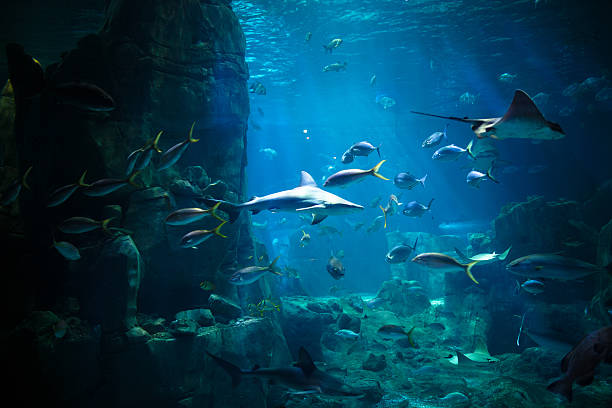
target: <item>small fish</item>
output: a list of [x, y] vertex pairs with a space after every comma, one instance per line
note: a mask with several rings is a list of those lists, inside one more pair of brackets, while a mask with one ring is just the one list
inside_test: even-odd
[[94, 84], [79, 82], [70, 82], [57, 85], [52, 88], [52, 93], [62, 102], [82, 110], [97, 112], [108, 112], [115, 109], [115, 102], [109, 94], [101, 88]]
[[475, 170], [470, 171], [467, 175], [466, 180], [467, 184], [475, 188], [479, 188], [481, 181], [488, 179], [498, 184], [499, 184], [499, 181], [495, 179], [492, 175], [492, 171], [493, 167], [490, 167], [486, 174]]
[[126, 179], [116, 179], [110, 178], [98, 180], [92, 183], [88, 186], [82, 189], [83, 194], [92, 197], [98, 197], [107, 195], [129, 184], [137, 188], [141, 188], [134, 181], [135, 177], [140, 173], [136, 172], [130, 176]]
[[503, 73], [498, 76], [498, 80], [501, 82], [507, 83], [511, 83], [517, 78], [517, 74], [505, 73]]
[[359, 334], [347, 329], [342, 329], [335, 332], [336, 337], [337, 336], [345, 339], [352, 340], [356, 340], [360, 338], [360, 334]]
[[100, 221], [94, 220], [90, 218], [84, 217], [72, 217], [63, 221], [58, 227], [59, 230], [65, 233], [72, 234], [79, 234], [96, 230], [101, 228], [104, 232], [109, 232], [108, 225], [114, 218], [110, 218]]
[[474, 277], [471, 272], [472, 267], [479, 262], [475, 261], [465, 264], [460, 263], [454, 258], [441, 253], [422, 253], [413, 258], [412, 262], [434, 269], [438, 269], [447, 272], [464, 271], [471, 280], [477, 284], [479, 283]]
[[373, 87], [377, 84], [376, 83], [377, 78], [375, 74], [371, 76], [370, 81], [370, 86]]
[[300, 240], [300, 247], [304, 247], [310, 243], [311, 238], [310, 234], [308, 234], [304, 231], [302, 230], [303, 235], [302, 236]]
[[406, 244], [402, 244], [394, 247], [387, 253], [385, 259], [387, 263], [393, 264], [397, 264], [402, 263], [409, 259], [410, 255], [415, 251], [418, 243], [418, 237], [417, 237], [413, 246], [410, 246]]
[[345, 268], [340, 260], [336, 257], [332, 255], [329, 259], [326, 268], [328, 272], [332, 277], [333, 279], [338, 280], [345, 276]]
[[375, 166], [369, 170], [353, 169], [342, 170], [328, 177], [323, 186], [326, 187], [330, 187], [345, 186], [354, 182], [359, 181], [366, 177], [370, 175], [374, 176], [383, 180], [389, 180], [377, 172], [386, 160], [382, 160]]
[[441, 398], [440, 397], [440, 401], [442, 401], [446, 404], [458, 404], [469, 400], [467, 396], [464, 394], [460, 392], [452, 392]]
[[382, 106], [385, 111], [390, 109], [394, 106], [396, 105], [396, 100], [391, 97], [384, 95], [378, 95], [375, 100], [376, 104], [378, 104]]
[[213, 291], [216, 289], [216, 285], [213, 283], [209, 281], [202, 281], [199, 286], [200, 286], [201, 289], [205, 291]]
[[259, 95], [266, 95], [267, 91], [265, 87], [261, 82], [257, 81], [256, 82], [250, 85], [249, 90], [250, 93], [255, 93]]
[[77, 247], [70, 243], [65, 241], [61, 241], [57, 242], [58, 241], [53, 240], [53, 246], [65, 259], [70, 260], [79, 260], [81, 257], [80, 253]]
[[574, 382], [582, 386], [587, 386], [593, 382], [595, 371], [600, 362], [612, 363], [612, 326], [608, 326], [592, 332], [580, 341], [561, 361], [561, 369], [564, 374], [562, 378], [550, 384], [547, 388], [550, 391], [565, 396], [571, 403], [572, 399], [572, 386]]
[[420, 217], [424, 214], [431, 209], [432, 202], [435, 200], [432, 198], [427, 206], [424, 205], [416, 201], [412, 201], [404, 205], [404, 210], [403, 208], [402, 213], [406, 216], [413, 217]]
[[346, 61], [341, 63], [339, 62], [334, 63], [327, 65], [323, 68], [323, 72], [328, 72], [333, 71], [337, 72], [342, 71], [346, 71], [347, 63]]
[[180, 226], [189, 224], [193, 222], [198, 221], [208, 215], [211, 215], [218, 220], [222, 222], [226, 221], [218, 216], [216, 211], [221, 203], [218, 203], [210, 209], [193, 208], [186, 208], [175, 211], [167, 216], [165, 222], [169, 225], [176, 226]]
[[544, 290], [544, 284], [541, 282], [537, 280], [527, 280], [520, 285], [522, 289], [529, 293], [534, 294], [538, 294], [543, 292]]
[[332, 53], [333, 49], [338, 48], [343, 42], [343, 40], [339, 38], [338, 38], [331, 40], [327, 45], [323, 45], [323, 49], [324, 48], [326, 52]]
[[443, 147], [435, 151], [432, 157], [433, 160], [442, 161], [454, 161], [463, 155], [467, 153], [470, 157], [475, 158], [471, 150], [473, 141], [470, 142], [465, 149], [462, 148], [453, 144]]
[[212, 230], [198, 230], [192, 231], [186, 234], [182, 237], [180, 242], [180, 246], [184, 248], [196, 248], [200, 244], [210, 238], [213, 234], [219, 236], [223, 238], [228, 238], [220, 232], [221, 227], [228, 221], [224, 221]]
[[268, 266], [251, 266], [241, 269], [237, 271], [230, 277], [229, 282], [235, 285], [247, 285], [253, 283], [269, 272], [277, 275], [282, 277], [282, 274], [274, 270], [276, 263], [281, 256], [277, 256]]
[[348, 151], [354, 156], [361, 156], [366, 157], [374, 151], [377, 151], [380, 159], [380, 145], [377, 147], [366, 141], [362, 141], [354, 144], [350, 147]]
[[190, 129], [188, 136], [186, 140], [175, 145], [163, 153], [157, 166], [157, 171], [163, 170], [170, 167], [176, 163], [182, 156], [185, 152], [189, 146], [191, 144], [199, 141], [199, 139], [195, 139], [192, 137], [194, 128], [196, 122], [194, 121]]
[[404, 326], [392, 325], [385, 325], [379, 328], [377, 332], [384, 340], [394, 340], [407, 339], [412, 347], [416, 348], [415, 344], [412, 338], [412, 333], [415, 328], [416, 327], [412, 327], [407, 333], [404, 329]]
[[305, 36], [305, 42], [309, 42], [311, 40], [312, 36], [312, 32], [307, 32]]
[[54, 335], [55, 337], [59, 339], [63, 338], [67, 333], [69, 327], [66, 321], [62, 319], [58, 321], [53, 325]]
[[128, 168], [128, 170], [132, 171], [126, 171], [127, 176], [134, 171], [138, 172], [143, 170], [150, 164], [154, 150], [158, 152], [158, 153], [162, 151], [157, 146], [163, 131], [159, 131], [156, 137], [147, 143], [136, 156], [133, 160], [133, 164], [132, 169], [129, 169], [131, 166], [131, 159], [130, 161], [132, 155], [128, 156]]
[[423, 141], [421, 147], [424, 148], [428, 148], [437, 146], [441, 143], [443, 139], [447, 139], [447, 132], [448, 124], [446, 124], [443, 132], [436, 132], [432, 134], [427, 138]]
[[343, 164], [347, 164], [353, 162], [354, 159], [354, 155], [348, 150], [343, 153], [341, 160]]
[[87, 171], [87, 169], [75, 184], [70, 184], [59, 188], [55, 190], [51, 193], [47, 207], [54, 207], [59, 205], [63, 203], [69, 199], [76, 190], [80, 187], [89, 187], [89, 184], [86, 184], [84, 181]]
[[259, 148], [259, 153], [262, 153], [267, 160], [272, 160], [276, 158], [278, 154], [276, 150], [271, 148], [261, 148], [260, 150]]
[[401, 172], [396, 175], [393, 182], [395, 186], [401, 189], [407, 189], [409, 190], [420, 184], [425, 188], [425, 181], [427, 177], [427, 174], [420, 179], [413, 175], [405, 172]]
[[32, 169], [32, 166], [30, 166], [21, 178], [15, 181], [0, 194], [0, 206], [7, 206], [11, 204], [16, 200], [20, 193], [23, 186], [30, 191], [30, 187], [27, 181], [27, 179]]

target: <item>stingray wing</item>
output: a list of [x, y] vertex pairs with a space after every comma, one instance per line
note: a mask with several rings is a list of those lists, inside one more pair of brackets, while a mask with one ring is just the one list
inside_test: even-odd
[[522, 90], [516, 90], [512, 103], [505, 114], [500, 121], [500, 123], [509, 121], [510, 120], [525, 120], [547, 122], [531, 98]]

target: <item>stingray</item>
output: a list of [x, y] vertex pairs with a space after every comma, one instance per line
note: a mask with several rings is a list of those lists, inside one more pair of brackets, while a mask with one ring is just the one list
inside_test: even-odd
[[499, 361], [496, 357], [491, 356], [485, 343], [481, 340], [476, 343], [475, 351], [473, 353], [469, 353], [463, 354], [460, 350], [455, 349], [456, 356], [451, 357], [448, 361], [453, 365], [466, 366], [473, 366], [484, 367], [489, 365], [489, 364], [498, 362]]
[[461, 118], [450, 116], [443, 116], [426, 113], [411, 111], [412, 113], [458, 121], [471, 124], [472, 129], [478, 138], [490, 137], [496, 139], [507, 139], [514, 138], [523, 139], [556, 140], [566, 136], [559, 124], [546, 120], [541, 113], [531, 98], [523, 90], [516, 90], [511, 104], [505, 114], [501, 117], [482, 119]]

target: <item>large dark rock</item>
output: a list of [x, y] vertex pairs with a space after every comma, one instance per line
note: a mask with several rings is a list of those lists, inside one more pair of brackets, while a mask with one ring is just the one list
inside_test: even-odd
[[236, 304], [230, 300], [222, 296], [215, 294], [211, 294], [208, 300], [209, 307], [213, 315], [216, 320], [222, 323], [228, 323], [232, 320], [239, 318], [242, 314], [242, 309]]
[[428, 298], [422, 291], [414, 290], [415, 287], [411, 285], [408, 281], [404, 281], [399, 279], [393, 279], [384, 282], [376, 297], [384, 302], [386, 308], [401, 316], [409, 316], [424, 311], [430, 307], [430, 303]]

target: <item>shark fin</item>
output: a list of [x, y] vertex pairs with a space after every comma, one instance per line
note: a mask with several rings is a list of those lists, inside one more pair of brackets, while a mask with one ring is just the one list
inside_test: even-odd
[[301, 171], [301, 178], [299, 186], [301, 187], [306, 186], [311, 186], [316, 187], [317, 185], [316, 183], [310, 174], [304, 171]]
[[313, 219], [312, 217], [311, 225], [315, 225], [320, 223], [321, 222], [326, 218], [327, 218], [327, 215], [321, 215], [313, 214]]
[[316, 209], [323, 209], [326, 207], [322, 204], [318, 204], [312, 206], [300, 208], [296, 209], [296, 211], [310, 211]]
[[240, 384], [241, 380], [242, 370], [237, 366], [210, 353], [206, 351], [209, 357], [210, 357], [224, 370], [229, 374], [232, 380], [232, 386], [234, 387]]
[[293, 365], [300, 368], [308, 378], [314, 371], [316, 371], [316, 367], [311, 357], [308, 352], [303, 348], [305, 347], [300, 347], [299, 352], [298, 361]]

